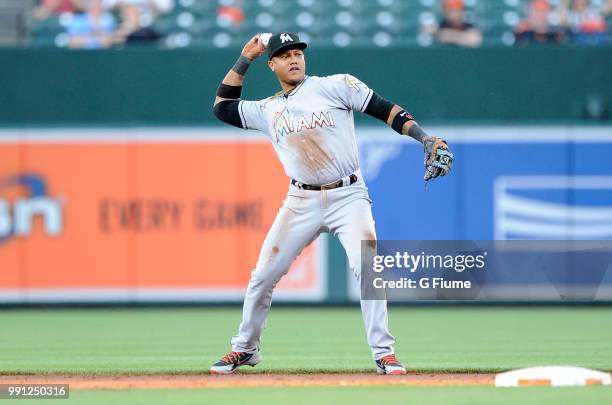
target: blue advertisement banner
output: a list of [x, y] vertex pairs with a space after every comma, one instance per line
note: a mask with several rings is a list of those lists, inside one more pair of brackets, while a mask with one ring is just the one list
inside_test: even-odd
[[533, 128], [529, 129], [495, 128], [477, 128], [460, 131], [443, 128], [434, 133], [448, 139], [455, 157], [453, 168], [449, 176], [437, 179], [426, 186], [423, 180], [423, 149], [414, 140], [389, 136], [382, 129], [378, 134], [369, 133], [360, 141], [360, 158], [362, 169], [372, 198], [378, 238], [391, 240], [470, 239], [547, 239], [612, 239], [612, 158], [612, 128], [575, 130], [569, 137], [567, 129]]

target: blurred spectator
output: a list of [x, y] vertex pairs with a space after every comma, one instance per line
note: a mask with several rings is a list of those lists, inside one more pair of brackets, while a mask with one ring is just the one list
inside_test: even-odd
[[550, 21], [553, 16], [553, 12], [549, 3], [547, 0], [531, 0], [527, 7], [527, 17], [519, 23], [515, 29], [516, 44], [539, 43], [558, 43], [563, 41], [564, 37], [561, 31], [550, 25]]
[[589, 0], [567, 0], [560, 6], [560, 14], [561, 24], [569, 33], [571, 38], [574, 43], [595, 45], [608, 42], [607, 25], [604, 16], [606, 6], [600, 8], [592, 5]]
[[117, 36], [117, 25], [115, 19], [112, 14], [106, 12], [103, 6], [103, 0], [85, 0], [83, 5], [84, 11], [74, 16], [67, 28], [69, 36], [68, 47], [75, 48], [94, 49], [107, 48], [122, 41]]
[[40, 20], [48, 18], [55, 15], [58, 15], [65, 12], [73, 13], [77, 11], [75, 4], [78, 0], [42, 0], [38, 6], [33, 10], [33, 17]]
[[478, 28], [465, 20], [465, 12], [463, 0], [444, 0], [442, 7], [443, 9], [443, 18], [438, 27], [436, 34], [438, 41], [442, 43], [456, 45], [466, 47], [477, 47], [481, 45], [482, 41], [482, 34]]
[[612, 16], [612, 0], [608, 0], [603, 6], [603, 12], [606, 17]]
[[217, 20], [220, 26], [225, 27], [233, 26], [234, 27], [238, 27], [242, 25], [245, 20], [245, 16], [244, 12], [242, 8], [242, 0], [222, 0], [217, 10]]
[[175, 7], [175, 0], [104, 0], [105, 7], [110, 10], [113, 10], [119, 13], [121, 20], [121, 24], [118, 31], [118, 35], [122, 37], [128, 42], [141, 42], [156, 41], [161, 36], [152, 26], [158, 16], [168, 13]]

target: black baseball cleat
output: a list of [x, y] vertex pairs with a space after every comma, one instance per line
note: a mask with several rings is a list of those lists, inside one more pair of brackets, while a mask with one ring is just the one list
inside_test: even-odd
[[231, 374], [238, 368], [244, 365], [256, 366], [260, 362], [262, 357], [258, 348], [256, 351], [250, 352], [240, 352], [232, 351], [215, 363], [210, 369], [210, 374]]
[[404, 375], [408, 373], [402, 363], [397, 360], [394, 354], [390, 354], [377, 360], [376, 361], [377, 370], [378, 374], [397, 375]]

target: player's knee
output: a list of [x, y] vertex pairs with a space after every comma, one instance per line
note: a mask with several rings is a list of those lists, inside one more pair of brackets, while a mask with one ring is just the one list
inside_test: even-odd
[[352, 257], [350, 255], [348, 258], [348, 263], [350, 271], [351, 271], [356, 278], [360, 278], [361, 268], [361, 261], [362, 259], [360, 255]]
[[365, 234], [361, 245], [361, 249], [350, 254], [348, 256], [349, 267], [352, 272], [358, 281], [360, 280], [362, 269], [365, 265], [366, 271], [369, 266], [368, 263], [371, 263], [377, 252], [377, 241], [374, 233], [370, 232]]
[[249, 283], [250, 287], [254, 288], [258, 288], [264, 285], [265, 280], [264, 278], [260, 276], [259, 272], [257, 270], [253, 270], [255, 271], [252, 271], [251, 276]]
[[252, 272], [249, 284], [250, 288], [258, 289], [263, 291], [264, 290], [273, 289], [278, 280], [278, 277], [273, 277], [271, 272], [267, 271], [263, 271], [259, 269], [256, 269]]
[[358, 281], [360, 281], [361, 273], [361, 266], [357, 266], [352, 268], [351, 269], [351, 270], [354, 276], [357, 280]]

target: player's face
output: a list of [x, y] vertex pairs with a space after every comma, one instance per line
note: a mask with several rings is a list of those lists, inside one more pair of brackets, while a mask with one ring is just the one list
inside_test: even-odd
[[292, 84], [296, 84], [302, 81], [305, 75], [305, 65], [304, 52], [299, 49], [289, 49], [274, 56], [268, 63], [270, 68], [276, 75], [281, 82]]

